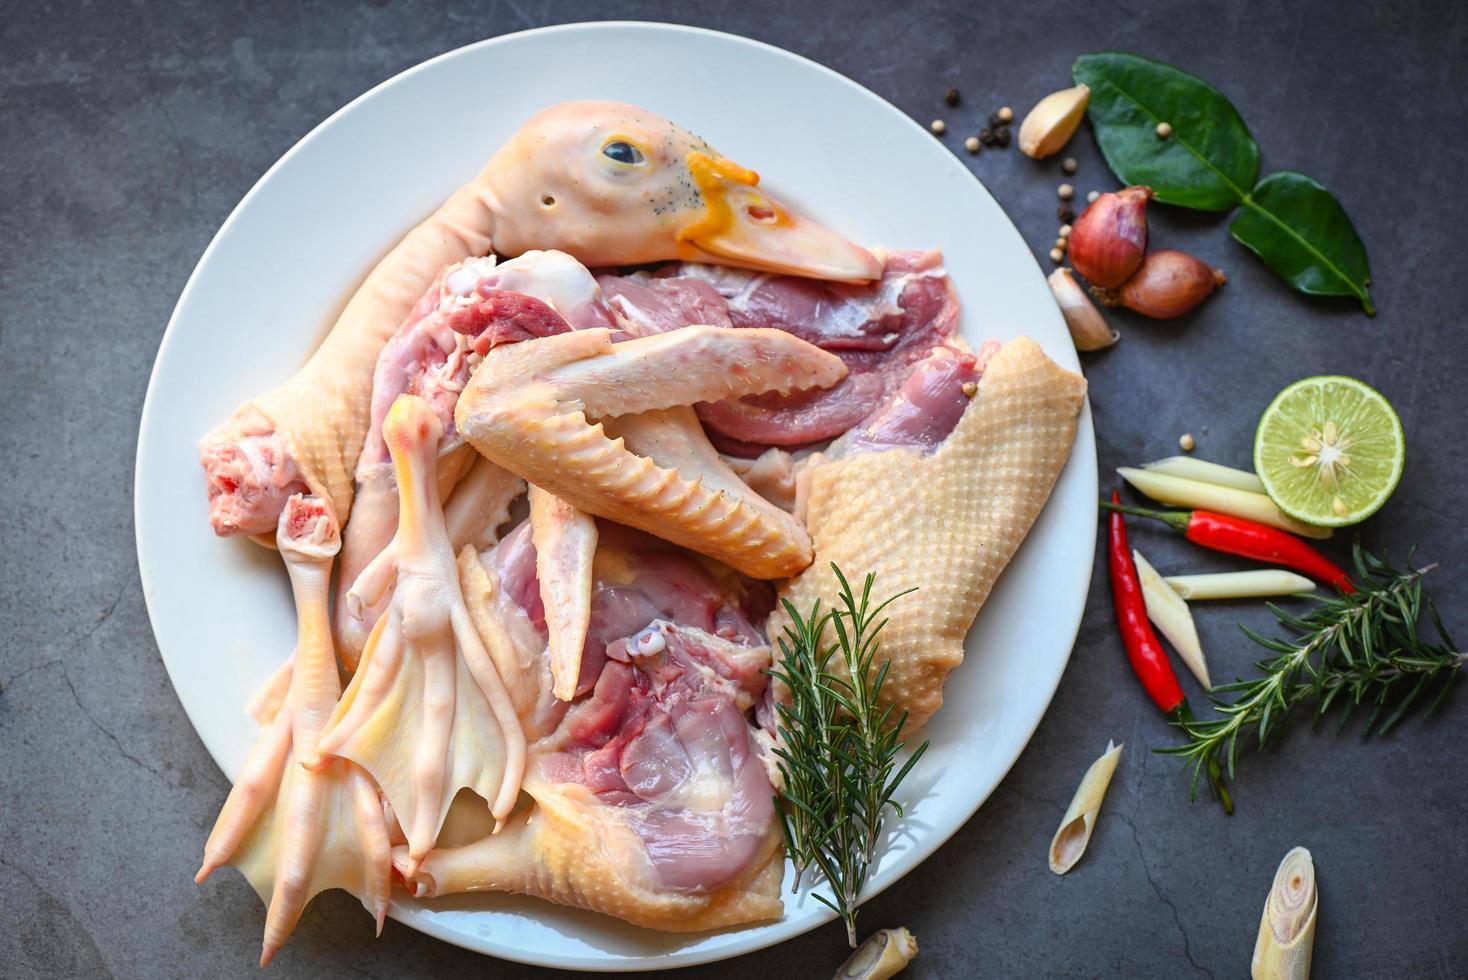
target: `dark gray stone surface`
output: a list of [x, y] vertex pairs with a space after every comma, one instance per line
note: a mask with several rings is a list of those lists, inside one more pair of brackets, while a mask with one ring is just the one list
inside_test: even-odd
[[[1172, 453], [1180, 432], [1195, 432], [1202, 457], [1245, 463], [1256, 415], [1279, 388], [1304, 374], [1345, 371], [1378, 385], [1400, 408], [1411, 448], [1403, 487], [1363, 537], [1447, 565], [1433, 587], [1449, 620], [1463, 632], [1465, 479], [1457, 444], [1465, 408], [1460, 272], [1468, 8], [1456, 3], [1095, 3], [810, 5], [795, 3], [379, 3], [331, 8], [270, 0], [256, 4], [10, 3], [0, 5], [0, 490], [6, 537], [0, 586], [0, 972], [9, 976], [223, 977], [253, 975], [262, 912], [247, 884], [230, 872], [197, 887], [189, 880], [227, 785], [189, 726], [155, 652], [135, 568], [130, 500], [135, 432], [151, 362], [168, 315], [190, 269], [229, 210], [279, 154], [349, 98], [423, 59], [479, 38], [548, 23], [603, 17], [674, 19], [749, 35], [798, 51], [851, 76], [922, 120], [946, 115], [954, 147], [998, 104], [1024, 108], [1065, 81], [1074, 54], [1110, 46], [1138, 50], [1183, 65], [1223, 87], [1260, 140], [1266, 170], [1297, 166], [1320, 179], [1344, 200], [1371, 252], [1380, 316], [1292, 294], [1227, 236], [1223, 219], [1153, 208], [1154, 240], [1184, 247], [1227, 269], [1231, 283], [1196, 316], [1164, 325], [1119, 315], [1123, 344], [1087, 361], [1103, 469]], [[933, 859], [865, 908], [865, 926], [907, 923], [923, 943], [912, 977], [1243, 977], [1264, 893], [1279, 857], [1295, 843], [1314, 850], [1323, 889], [1315, 976], [1444, 978], [1468, 975], [1463, 704], [1376, 743], [1296, 724], [1279, 750], [1246, 759], [1233, 819], [1187, 799], [1176, 761], [1147, 752], [1173, 737], [1125, 669], [1104, 586], [1094, 589], [1071, 666], [1037, 735], [993, 799]], [[546, 976], [544, 971], [479, 958], [391, 923], [377, 943], [356, 902], [338, 892], [316, 900], [271, 972], [275, 977]], [[1077, 779], [1109, 736], [1128, 744], [1088, 858], [1063, 880], [1046, 871], [1042, 854]], [[964, 158], [1004, 205], [1047, 266], [1059, 164], [1035, 165], [1011, 151]], [[825, 976], [844, 955], [839, 928], [830, 928], [691, 976]], [[1198, 615], [1216, 677], [1246, 672], [1254, 652], [1233, 629], [1236, 618], [1265, 625], [1260, 609], [1219, 607]], [[1133, 537], [1165, 568], [1228, 566], [1158, 532], [1137, 530]], [[1080, 191], [1113, 186], [1087, 133], [1074, 143]], [[965, 106], [948, 111], [939, 100], [949, 84], [964, 90]]]

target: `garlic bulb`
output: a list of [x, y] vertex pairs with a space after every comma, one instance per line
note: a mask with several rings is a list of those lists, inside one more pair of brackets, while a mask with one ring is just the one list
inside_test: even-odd
[[1286, 854], [1278, 867], [1264, 907], [1251, 964], [1252, 980], [1306, 980], [1310, 972], [1318, 904], [1318, 895], [1312, 856], [1306, 848], [1296, 847]]
[[1093, 351], [1111, 346], [1119, 340], [1120, 334], [1108, 325], [1103, 315], [1076, 281], [1070, 269], [1058, 268], [1048, 277], [1047, 281], [1066, 321], [1075, 346], [1078, 351]]
[[840, 967], [833, 980], [884, 980], [901, 972], [918, 953], [917, 939], [905, 928], [899, 927], [894, 929], [882, 929], [865, 940]]
[[1086, 851], [1100, 807], [1119, 760], [1122, 747], [1109, 741], [1107, 751], [1089, 767], [1068, 808], [1052, 840], [1049, 851], [1049, 867], [1056, 875], [1063, 875], [1075, 865]]
[[1051, 94], [1042, 99], [1026, 116], [1019, 130], [1018, 143], [1020, 151], [1036, 160], [1055, 154], [1066, 145], [1077, 130], [1083, 117], [1089, 100], [1090, 90], [1088, 86], [1081, 84]]

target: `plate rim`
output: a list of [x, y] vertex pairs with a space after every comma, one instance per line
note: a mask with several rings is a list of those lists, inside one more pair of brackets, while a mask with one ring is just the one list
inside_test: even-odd
[[[178, 297], [155, 352], [138, 425], [138, 439], [134, 455], [133, 502], [134, 539], [142, 590], [155, 645], [185, 717], [215, 764], [219, 765], [178, 691], [169, 659], [162, 652], [152, 591], [143, 569], [148, 566], [142, 527], [142, 504], [147, 479], [143, 466], [160, 367], [180, 317], [212, 253], [232, 231], [237, 219], [272, 177], [333, 122], [370, 97], [444, 61], [528, 36], [633, 29], [673, 35], [693, 35], [752, 47], [815, 70], [874, 102], [926, 137], [926, 129], [884, 97], [838, 71], [808, 57], [764, 41], [721, 30], [667, 22], [639, 20], [592, 20], [536, 27], [483, 38], [440, 53], [393, 74], [354, 97], [308, 130], [263, 172], [230, 211], [199, 256]], [[799, 937], [833, 921], [836, 914], [823, 907], [803, 926], [748, 946], [700, 951], [674, 950], [648, 958], [619, 957], [599, 959], [577, 955], [532, 955], [488, 938], [474, 946], [464, 933], [453, 930], [394, 892], [388, 915], [411, 929], [478, 954], [534, 966], [600, 972], [623, 972], [685, 968], [740, 957]], [[1094, 571], [1094, 561], [1085, 562], [1081, 598], [1071, 623], [1059, 632], [1070, 637], [1069, 646], [1044, 695], [1044, 706], [1027, 726], [1022, 743], [994, 783], [950, 829], [931, 831], [902, 856], [904, 867], [864, 891], [862, 901], [868, 902], [921, 866], [970, 821], [1020, 760], [1048, 711], [1074, 651]], [[1094, 497], [1100, 480], [1089, 395], [1083, 401], [1067, 469], [1084, 450], [1081, 479], [1090, 485]], [[974, 173], [955, 159], [956, 168], [991, 198], [1012, 228], [1013, 220]], [[1094, 509], [1086, 510], [1089, 539], [1094, 539], [1099, 520]], [[1044, 272], [1032, 252], [1026, 250], [1030, 262], [1043, 278]], [[1050, 497], [1037, 520], [1049, 509]]]

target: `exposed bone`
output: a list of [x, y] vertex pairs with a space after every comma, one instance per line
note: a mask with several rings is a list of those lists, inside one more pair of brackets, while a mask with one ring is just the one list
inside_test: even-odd
[[318, 737], [339, 696], [340, 688], [327, 615], [331, 563], [339, 548], [339, 535], [329, 506], [319, 498], [296, 495], [289, 499], [280, 517], [277, 541], [291, 578], [298, 616], [298, 644], [286, 667], [276, 672], [252, 706], [270, 721], [257, 742], [210, 835], [196, 882], [227, 862], [238, 866], [268, 905], [261, 959], [262, 967], [285, 942], [309, 900], [322, 890], [338, 886], [354, 893], [374, 917], [379, 933], [386, 915], [390, 885], [390, 845], [385, 818], [375, 785], [359, 767], [339, 759], [313, 772], [296, 763], [315, 754]]
[[754, 577], [771, 578], [793, 574], [812, 560], [808, 536], [796, 521], [747, 489], [714, 455], [711, 459], [733, 482], [725, 487], [705, 485], [706, 472], [688, 476], [635, 453], [588, 419], [604, 419], [765, 392], [829, 386], [846, 374], [840, 359], [781, 331], [694, 326], [614, 345], [607, 330], [583, 330], [523, 342], [491, 351], [461, 397], [455, 417], [460, 430], [484, 455], [583, 510], [631, 525], [716, 558]]
[[347, 595], [354, 608], [370, 607], [390, 588], [393, 595], [365, 648], [361, 664], [320, 739], [318, 758], [306, 762], [315, 767], [334, 755], [356, 761], [376, 779], [403, 825], [413, 863], [431, 851], [454, 795], [465, 786], [488, 800], [496, 820], [503, 822], [515, 804], [525, 760], [525, 740], [510, 697], [471, 622], [460, 589], [455, 557], [447, 535], [434, 474], [441, 426], [431, 409], [414, 395], [399, 397], [383, 428], [396, 470], [402, 508], [393, 542], [364, 571]]

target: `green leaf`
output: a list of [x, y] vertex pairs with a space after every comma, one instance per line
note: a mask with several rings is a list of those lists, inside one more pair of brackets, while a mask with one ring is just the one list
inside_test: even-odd
[[[1158, 201], [1206, 211], [1227, 211], [1241, 202], [1253, 186], [1259, 172], [1259, 149], [1239, 113], [1224, 95], [1203, 80], [1164, 63], [1126, 52], [1103, 52], [1080, 56], [1073, 66], [1074, 80], [1091, 88], [1088, 114], [1109, 167], [1124, 183], [1150, 185]], [[1156, 129], [1162, 121], [1173, 127], [1170, 138], [1159, 138]]]
[[1257, 254], [1273, 270], [1297, 290], [1312, 295], [1355, 296], [1369, 316], [1375, 313], [1369, 292], [1370, 270], [1365, 247], [1341, 204], [1329, 191], [1307, 175], [1287, 170], [1269, 175], [1243, 199], [1243, 206], [1230, 225], [1231, 236]]

